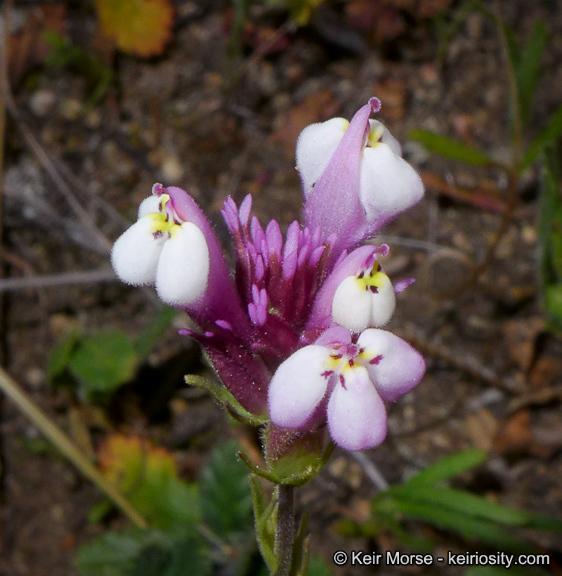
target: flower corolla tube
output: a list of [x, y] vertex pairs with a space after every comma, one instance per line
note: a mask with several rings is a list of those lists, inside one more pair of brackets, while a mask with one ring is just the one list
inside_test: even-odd
[[298, 139], [296, 157], [304, 192], [304, 224], [294, 221], [284, 233], [274, 219], [265, 228], [251, 212], [253, 200], [248, 196], [238, 205], [230, 196], [225, 202], [222, 214], [233, 241], [235, 265], [232, 271], [211, 223], [190, 195], [182, 189], [155, 184], [152, 196], [141, 203], [137, 221], [115, 242], [111, 261], [119, 278], [132, 285], [155, 285], [161, 300], [186, 312], [192, 318], [192, 328], [181, 331], [198, 341], [229, 396], [219, 396], [242, 420], [268, 422], [269, 430], [287, 431], [293, 438], [324, 434], [326, 429], [336, 445], [348, 450], [363, 450], [379, 445], [386, 435], [386, 403], [394, 401], [417, 386], [426, 368], [422, 357], [408, 343], [383, 328], [392, 318], [397, 302], [396, 295], [414, 280], [404, 278], [393, 284], [381, 266], [390, 248], [367, 243], [383, 225], [418, 202], [423, 197], [423, 185], [417, 173], [402, 157], [401, 147], [384, 125], [370, 116], [380, 110], [380, 102], [374, 97], [349, 120], [337, 118], [305, 128]]

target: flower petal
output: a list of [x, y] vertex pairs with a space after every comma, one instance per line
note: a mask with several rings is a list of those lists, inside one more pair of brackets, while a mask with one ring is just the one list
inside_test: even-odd
[[392, 401], [411, 390], [419, 383], [425, 372], [425, 362], [422, 356], [406, 342], [390, 332], [377, 329], [370, 329], [363, 332], [360, 336], [357, 343], [359, 347], [365, 349], [364, 354], [371, 359], [371, 363], [365, 364], [370, 376], [380, 396], [386, 401]]
[[370, 380], [367, 370], [360, 366], [356, 366], [344, 372], [345, 386], [338, 382], [331, 395], [327, 408], [328, 424], [331, 436], [337, 445], [345, 449], [352, 451], [369, 449], [378, 445], [384, 440], [387, 432], [387, 422], [385, 406]]
[[382, 142], [373, 147], [364, 149], [360, 175], [360, 195], [361, 203], [366, 213], [367, 220], [380, 226], [395, 216], [419, 202], [423, 196], [424, 188], [420, 177], [412, 167], [404, 160], [393, 152], [390, 146]]
[[[396, 304], [396, 300], [394, 288], [388, 276], [382, 272], [377, 272], [372, 281], [373, 285], [370, 292], [371, 298], [371, 312], [368, 324], [368, 327], [372, 327], [377, 328], [385, 325], [391, 318], [394, 312]], [[377, 291], [373, 291], [376, 286]]]
[[401, 146], [397, 139], [390, 132], [383, 123], [379, 122], [378, 120], [370, 119], [369, 121], [370, 127], [370, 131], [369, 136], [374, 135], [380, 134], [380, 141], [388, 145], [394, 153], [399, 156], [402, 156], [402, 151]]
[[139, 206], [137, 219], [140, 219], [150, 213], [160, 212], [160, 203], [161, 199], [159, 197], [152, 195], [141, 202]]
[[140, 219], [119, 237], [113, 247], [111, 255], [112, 265], [118, 277], [125, 282], [137, 286], [155, 283], [158, 262], [167, 236], [161, 235], [155, 238], [153, 231], [153, 223], [151, 219], [146, 217]]
[[328, 378], [324, 375], [326, 362], [329, 358], [330, 354], [329, 350], [323, 346], [311, 345], [298, 350], [280, 365], [272, 378], [269, 389], [269, 412], [272, 422], [280, 426], [288, 428], [298, 428], [305, 425], [324, 396], [327, 388]]
[[208, 245], [202, 232], [194, 223], [184, 223], [174, 231], [171, 238], [167, 240], [162, 250], [156, 276], [156, 288], [161, 299], [168, 304], [175, 306], [186, 306], [195, 302], [204, 294], [208, 281], [210, 263]]
[[335, 292], [332, 307], [332, 317], [334, 321], [352, 331], [357, 333], [366, 329], [369, 325], [371, 318], [372, 298], [372, 294], [356, 276], [348, 276], [339, 286]]
[[334, 297], [337, 290], [343, 281], [348, 277], [356, 274], [367, 266], [373, 261], [373, 256], [379, 249], [372, 245], [365, 245], [354, 250], [340, 261], [326, 279], [315, 300], [314, 305], [307, 324], [307, 329], [325, 329], [330, 326], [332, 322], [333, 306]]
[[297, 141], [296, 152], [296, 163], [302, 180], [305, 196], [309, 193], [324, 171], [349, 125], [349, 121], [342, 118], [333, 118], [327, 121], [310, 125], [301, 132]]

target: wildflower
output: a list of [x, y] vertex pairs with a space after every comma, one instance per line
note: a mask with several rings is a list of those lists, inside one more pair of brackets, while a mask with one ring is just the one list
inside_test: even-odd
[[[300, 439], [290, 449], [308, 451], [305, 435], [313, 435], [321, 446], [326, 422], [334, 442], [351, 451], [374, 447], [386, 436], [386, 403], [414, 388], [426, 369], [422, 357], [404, 341], [381, 328], [392, 316], [396, 303], [395, 296], [413, 280], [404, 280], [393, 285], [381, 268], [380, 257], [388, 254], [388, 246], [358, 245], [377, 231], [384, 223], [419, 200], [424, 192], [420, 178], [402, 158], [400, 146], [384, 126], [370, 117], [381, 105], [373, 98], [348, 121], [338, 118], [306, 128], [298, 139], [297, 159], [306, 199], [304, 225], [294, 220], [284, 236], [276, 219], [263, 226], [251, 214], [252, 198], [248, 195], [238, 207], [232, 198], [226, 199], [222, 213], [234, 244], [235, 268], [233, 277], [214, 229], [194, 200], [182, 189], [155, 184], [152, 196], [141, 203], [137, 222], [115, 242], [111, 260], [120, 279], [134, 285], [155, 285], [161, 300], [186, 312], [193, 319], [192, 328], [181, 332], [199, 341], [211, 366], [232, 396], [217, 395], [232, 407], [237, 404], [263, 421], [269, 412], [272, 428]], [[274, 435], [264, 435], [267, 450], [275, 444]], [[285, 454], [282, 442], [277, 453]]]
[[377, 259], [378, 255], [388, 255], [389, 247], [384, 244], [379, 247], [368, 245], [357, 248], [338, 263], [323, 285], [317, 297], [307, 326], [309, 330], [324, 330], [335, 322], [358, 334], [367, 328], [376, 328], [384, 326], [391, 318], [396, 304], [395, 289], [387, 275], [382, 271], [382, 267]]
[[417, 203], [423, 197], [423, 184], [418, 174], [402, 157], [400, 145], [382, 123], [369, 119], [370, 113], [379, 111], [381, 102], [373, 98], [358, 111], [350, 122], [337, 118], [305, 128], [299, 137], [297, 145], [297, 167], [300, 173], [306, 198], [305, 213], [306, 223], [312, 229], [320, 227], [325, 237], [334, 234], [337, 239], [336, 249], [352, 246], [371, 236], [383, 225], [397, 215]]
[[425, 363], [420, 354], [404, 341], [390, 332], [378, 329], [366, 329], [354, 342], [349, 332], [340, 327], [329, 330], [314, 344], [301, 348], [281, 364], [273, 376], [269, 389], [269, 413], [273, 423], [289, 429], [314, 429], [326, 417], [330, 436], [342, 448], [353, 451], [375, 447], [385, 439], [387, 428], [385, 402], [393, 401], [416, 386], [421, 379], [425, 370]]
[[201, 298], [207, 286], [209, 275], [209, 248], [203, 232], [196, 224], [181, 216], [171, 195], [164, 192], [162, 186], [155, 185], [154, 196], [145, 199], [139, 208], [138, 220], [115, 242], [112, 253], [112, 265], [121, 280], [136, 286], [154, 284], [163, 302], [174, 305], [190, 305]]

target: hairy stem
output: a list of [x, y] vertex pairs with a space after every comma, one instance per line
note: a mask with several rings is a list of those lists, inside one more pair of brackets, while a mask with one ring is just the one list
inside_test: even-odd
[[275, 554], [277, 561], [277, 568], [274, 576], [289, 576], [291, 567], [293, 548], [295, 535], [294, 496], [294, 486], [278, 485], [278, 514], [275, 541]]

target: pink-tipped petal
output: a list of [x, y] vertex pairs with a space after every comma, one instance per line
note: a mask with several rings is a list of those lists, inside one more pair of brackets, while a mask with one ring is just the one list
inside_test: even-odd
[[386, 438], [387, 428], [387, 422], [385, 406], [374, 387], [365, 368], [358, 366], [344, 372], [344, 386], [338, 381], [329, 400], [327, 409], [328, 423], [330, 434], [335, 443], [344, 449], [352, 451], [365, 450], [379, 445]]
[[367, 357], [371, 358], [370, 363], [366, 364], [370, 376], [382, 398], [386, 401], [393, 401], [414, 388], [421, 380], [425, 371], [425, 362], [422, 356], [415, 349], [402, 339], [390, 332], [377, 329], [370, 329], [363, 332], [359, 338], [357, 344], [364, 349]]
[[324, 366], [329, 357], [330, 351], [323, 346], [311, 345], [300, 349], [293, 354], [279, 366], [271, 381], [269, 389], [269, 412], [272, 422], [280, 426], [288, 428], [298, 428], [305, 425], [324, 396], [327, 388], [327, 379], [324, 374], [326, 370]]

